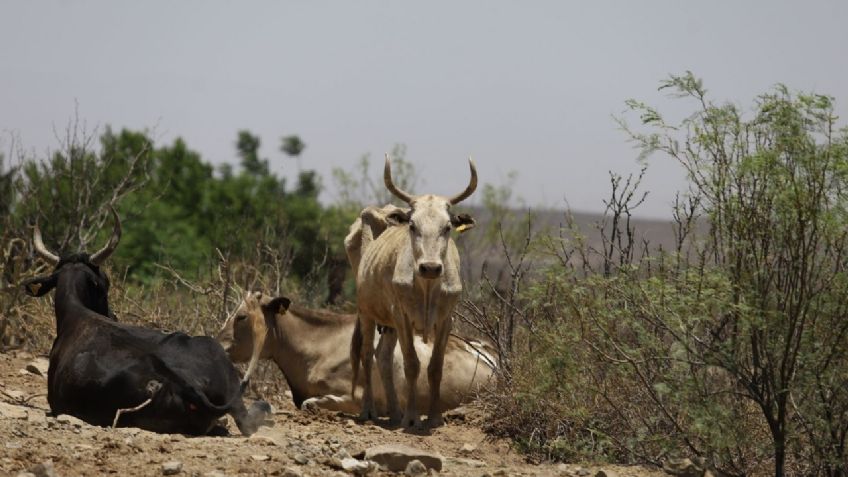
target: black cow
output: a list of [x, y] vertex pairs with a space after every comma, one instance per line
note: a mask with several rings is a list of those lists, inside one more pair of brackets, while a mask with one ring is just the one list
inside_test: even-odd
[[242, 399], [243, 388], [239, 375], [221, 346], [211, 337], [192, 337], [182, 333], [166, 333], [116, 322], [108, 304], [109, 279], [99, 266], [114, 250], [120, 238], [120, 224], [117, 214], [112, 210], [116, 224], [111, 239], [103, 249], [92, 255], [81, 253], [59, 257], [45, 249], [37, 224], [34, 231], [34, 245], [37, 253], [56, 266], [51, 275], [27, 280], [23, 284], [27, 294], [39, 298], [55, 288], [55, 307], [57, 335], [51, 350], [48, 377], [48, 400], [53, 414], [70, 414], [97, 426], [112, 426], [118, 410], [122, 410], [116, 425], [142, 428], [156, 432], [206, 435], [224, 413], [232, 415], [243, 435], [252, 434], [270, 413], [270, 406], [263, 401], [256, 401], [248, 411]]

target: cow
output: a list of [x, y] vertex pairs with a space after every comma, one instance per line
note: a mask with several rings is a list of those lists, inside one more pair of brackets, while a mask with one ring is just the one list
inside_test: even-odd
[[[351, 342], [351, 359], [353, 368], [352, 387], [356, 383], [360, 364], [364, 372], [364, 387], [360, 420], [377, 419], [372, 387], [371, 370], [374, 353], [374, 332], [377, 326], [389, 327], [397, 331], [381, 337], [388, 349], [393, 349], [398, 340], [403, 355], [406, 384], [406, 404], [402, 419], [396, 406], [397, 398], [388, 397], [390, 419], [394, 422], [400, 420], [403, 427], [418, 427], [417, 387], [420, 364], [414, 344], [414, 334], [420, 334], [424, 343], [433, 335], [433, 350], [427, 369], [429, 392], [428, 426], [435, 427], [442, 424], [439, 396], [446, 348], [452, 325], [452, 313], [462, 289], [459, 273], [460, 256], [451, 236], [451, 230], [465, 230], [475, 225], [470, 215], [453, 215], [450, 208], [470, 196], [477, 187], [477, 172], [473, 161], [469, 159], [471, 178], [465, 190], [451, 198], [431, 194], [414, 196], [398, 188], [392, 181], [390, 160], [387, 155], [384, 170], [384, 182], [388, 190], [411, 207], [408, 212], [392, 214], [399, 226], [389, 227], [369, 243], [364, 237], [356, 278], [358, 315], [362, 334], [362, 343]], [[395, 389], [392, 373], [381, 371], [391, 369], [393, 353], [384, 353], [378, 357], [384, 389], [391, 395]]]
[[33, 242], [36, 252], [55, 268], [50, 275], [29, 279], [22, 283], [25, 293], [40, 298], [55, 288], [56, 336], [49, 357], [47, 398], [53, 415], [68, 414], [94, 425], [137, 427], [155, 432], [200, 435], [223, 430], [215, 425], [224, 414], [231, 414], [243, 435], [253, 434], [270, 413], [270, 406], [263, 401], [254, 402], [248, 410], [242, 399], [243, 387], [237, 371], [220, 345], [211, 337], [194, 337], [181, 333], [170, 333], [119, 323], [110, 311], [108, 300], [109, 278], [100, 267], [118, 245], [121, 233], [120, 221], [116, 212], [111, 209], [114, 220], [113, 234], [106, 246], [93, 254], [79, 253], [56, 255], [44, 246], [38, 225], [34, 227]]
[[[255, 292], [247, 292], [241, 304], [225, 323], [217, 337], [234, 362], [250, 361], [245, 378], [249, 378], [257, 359], [272, 359], [283, 374], [291, 391], [294, 404], [301, 409], [318, 408], [354, 414], [361, 410], [361, 392], [353, 396], [347, 392], [352, 376], [348, 346], [358, 321], [355, 314], [339, 314], [327, 311], [310, 309], [290, 304], [288, 299]], [[472, 399], [478, 390], [492, 382], [497, 364], [491, 346], [483, 342], [468, 340], [451, 334], [446, 349], [446, 363], [440, 398], [439, 407], [444, 410], [452, 409]], [[374, 379], [375, 405], [381, 413], [387, 412], [387, 404], [380, 379]], [[394, 347], [395, 363], [393, 371], [396, 383], [402, 387], [405, 383], [400, 350]], [[420, 337], [415, 337], [415, 348], [423, 363], [428, 364], [433, 345], [424, 344]], [[420, 412], [425, 412], [429, 404], [429, 394], [419, 393], [416, 402]], [[363, 389], [360, 381], [357, 389]]]

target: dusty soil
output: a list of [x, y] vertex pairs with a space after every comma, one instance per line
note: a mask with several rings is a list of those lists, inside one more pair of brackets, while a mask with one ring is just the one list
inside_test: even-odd
[[[163, 465], [179, 461], [179, 470], [174, 475], [197, 476], [265, 475], [300, 476], [349, 475], [337, 468], [341, 458], [349, 454], [355, 455], [369, 447], [384, 444], [401, 444], [437, 453], [444, 457], [444, 466], [440, 475], [464, 476], [509, 475], [595, 476], [602, 469], [607, 476], [653, 477], [665, 475], [662, 471], [638, 467], [604, 466], [572, 464], [529, 464], [504, 441], [490, 439], [474, 425], [472, 414], [449, 419], [447, 424], [428, 435], [418, 435], [370, 424], [357, 423], [349, 416], [326, 412], [308, 413], [299, 411], [283, 396], [268, 399], [274, 406], [273, 427], [264, 427], [250, 439], [238, 436], [192, 438], [179, 435], [162, 435], [131, 428], [110, 429], [91, 426], [68, 416], [51, 417], [46, 399], [46, 378], [24, 370], [34, 357], [27, 352], [0, 353], [0, 475], [16, 476], [23, 472], [50, 475], [42, 466], [46, 460], [57, 476], [98, 475], [167, 475]], [[390, 472], [378, 470], [370, 475], [397, 475]], [[238, 434], [231, 421], [228, 429]]]

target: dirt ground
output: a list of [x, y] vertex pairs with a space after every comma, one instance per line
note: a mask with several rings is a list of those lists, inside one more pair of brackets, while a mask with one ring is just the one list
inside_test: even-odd
[[[529, 464], [504, 441], [490, 439], [474, 425], [472, 414], [456, 416], [429, 435], [418, 435], [370, 424], [359, 424], [349, 416], [321, 411], [314, 413], [300, 412], [285, 396], [267, 397], [275, 409], [272, 426], [263, 428], [251, 438], [240, 437], [231, 421], [228, 427], [235, 436], [191, 438], [180, 435], [162, 435], [131, 428], [110, 429], [91, 426], [69, 416], [49, 417], [46, 396], [46, 377], [24, 370], [34, 357], [26, 352], [18, 351], [0, 355], [0, 475], [16, 476], [27, 471], [40, 476], [152, 475], [219, 476], [253, 475], [306, 476], [351, 475], [337, 468], [342, 458], [359, 453], [370, 447], [385, 444], [401, 444], [440, 454], [445, 462], [440, 475], [481, 477], [486, 475], [617, 476], [649, 477], [666, 475], [662, 471], [640, 467], [598, 466], [586, 464]], [[398, 475], [379, 469], [368, 475]]]

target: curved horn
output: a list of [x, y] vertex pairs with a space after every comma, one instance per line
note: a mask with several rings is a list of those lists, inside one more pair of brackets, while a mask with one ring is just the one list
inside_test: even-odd
[[390, 192], [400, 199], [409, 204], [411, 204], [413, 197], [412, 195], [396, 187], [392, 179], [391, 172], [391, 167], [390, 160], [388, 154], [385, 155], [384, 180], [385, 185]]
[[33, 244], [36, 252], [44, 259], [52, 265], [57, 265], [61, 259], [57, 255], [49, 251], [45, 246], [43, 242], [41, 232], [39, 227], [36, 222], [34, 229], [33, 236]]
[[109, 209], [113, 215], [114, 223], [113, 233], [107, 245], [97, 252], [90, 256], [91, 263], [98, 266], [104, 262], [115, 250], [121, 238], [121, 229], [120, 220], [117, 213], [110, 204]]
[[454, 205], [464, 200], [470, 196], [476, 189], [477, 185], [477, 173], [475, 164], [473, 160], [469, 156], [469, 161], [471, 177], [468, 185], [465, 190], [461, 193], [455, 196], [449, 200], [450, 204]]

